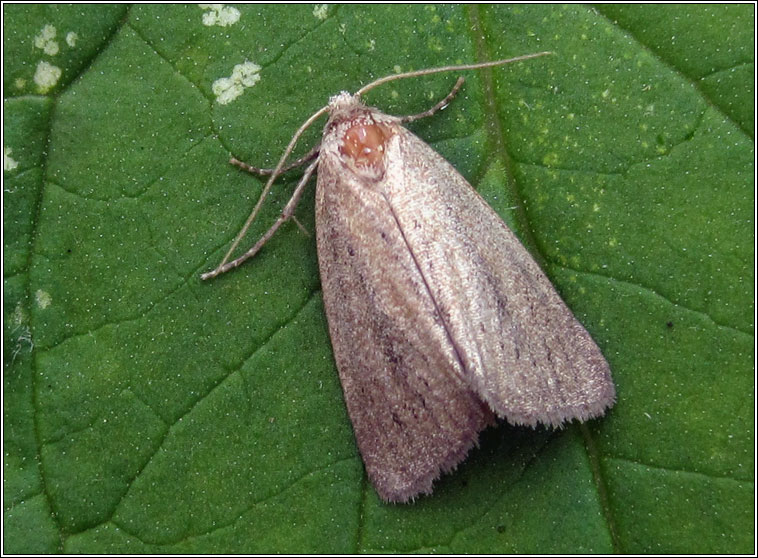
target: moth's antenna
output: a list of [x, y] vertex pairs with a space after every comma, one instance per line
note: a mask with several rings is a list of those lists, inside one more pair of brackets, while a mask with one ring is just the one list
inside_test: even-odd
[[457, 65], [435, 68], [425, 69], [386, 76], [366, 85], [357, 91], [355, 95], [359, 96], [376, 87], [387, 82], [402, 79], [438, 73], [456, 71], [461, 71], [485, 68], [498, 66], [552, 54], [549, 50], [543, 52], [530, 54], [502, 60], [481, 63], [462, 65]]
[[202, 279], [209, 279], [214, 277], [221, 273], [221, 268], [226, 264], [244, 236], [257, 215], [274, 181], [280, 174], [286, 160], [293, 150], [298, 139], [310, 125], [322, 115], [327, 112], [328, 105], [323, 107], [316, 112], [303, 123], [300, 128], [296, 131], [263, 189], [257, 203], [220, 264], [212, 271], [202, 274]]
[[[281, 173], [287, 158], [292, 153], [297, 141], [307, 128], [328, 110], [330, 106], [326, 105], [320, 109], [307, 119], [295, 133], [265, 185], [257, 202], [251, 213], [230, 247], [220, 264], [212, 271], [202, 274], [202, 279], [210, 279], [223, 272], [223, 268], [229, 260], [257, 216], [264, 201], [274, 182]], [[475, 64], [457, 65], [420, 70], [386, 76], [375, 81], [358, 90], [355, 94], [356, 98], [378, 86], [387, 82], [401, 79], [445, 72], [471, 70], [498, 66], [551, 54], [553, 53], [547, 51], [538, 53], [519, 56], [513, 58]]]

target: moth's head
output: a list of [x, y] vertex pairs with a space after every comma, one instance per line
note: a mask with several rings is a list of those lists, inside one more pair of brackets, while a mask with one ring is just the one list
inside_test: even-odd
[[331, 118], [339, 114], [348, 114], [358, 109], [366, 109], [365, 105], [358, 95], [352, 94], [346, 91], [343, 91], [338, 94], [334, 95], [329, 99], [328, 110]]

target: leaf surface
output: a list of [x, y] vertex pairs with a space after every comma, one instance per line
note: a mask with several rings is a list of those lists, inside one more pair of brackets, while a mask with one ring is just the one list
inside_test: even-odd
[[[558, 553], [751, 553], [754, 540], [754, 279], [753, 6], [598, 6], [247, 5], [231, 10], [171, 5], [15, 5], [4, 5], [4, 550], [8, 553], [340, 553], [349, 552]], [[217, 264], [256, 200], [263, 183], [227, 164], [230, 154], [255, 165], [273, 166], [298, 125], [340, 90], [351, 90], [392, 72], [501, 58], [548, 50], [554, 55], [468, 75], [462, 92], [444, 111], [411, 127], [457, 167], [519, 235], [606, 354], [617, 386], [618, 402], [605, 418], [555, 431], [515, 428], [504, 423], [483, 433], [481, 444], [459, 468], [438, 482], [434, 494], [409, 505], [382, 505], [365, 478], [335, 371], [321, 299], [314, 237], [287, 223], [253, 261], [209, 283], [198, 275]], [[387, 85], [369, 93], [368, 102], [393, 115], [421, 112], [446, 95], [457, 76], [437, 75]], [[299, 178], [295, 171], [278, 182], [248, 236], [250, 244], [273, 222]], [[306, 194], [297, 211], [298, 221], [313, 232], [313, 195]], [[258, 82], [245, 86], [233, 69], [248, 62], [260, 65]], [[297, 151], [304, 154], [321, 134], [317, 126], [305, 134]], [[236, 84], [242, 93], [224, 105], [216, 95]]]

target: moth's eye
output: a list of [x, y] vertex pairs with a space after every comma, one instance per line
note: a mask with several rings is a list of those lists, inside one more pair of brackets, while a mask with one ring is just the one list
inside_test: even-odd
[[382, 162], [386, 143], [393, 133], [390, 128], [382, 124], [356, 124], [350, 128], [344, 133], [340, 147], [340, 152], [347, 157], [351, 158], [356, 166], [376, 166]]

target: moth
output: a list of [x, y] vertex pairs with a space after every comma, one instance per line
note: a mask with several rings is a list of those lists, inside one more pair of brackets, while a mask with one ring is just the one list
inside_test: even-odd
[[[256, 168], [232, 158], [232, 163], [252, 172], [271, 174], [258, 202], [220, 266], [202, 276], [204, 280], [234, 268], [257, 253], [282, 224], [294, 217], [294, 209], [311, 175], [317, 170], [316, 203], [316, 236], [323, 297], [334, 354], [348, 410], [367, 474], [380, 497], [387, 502], [406, 502], [431, 491], [434, 480], [455, 468], [477, 442], [479, 433], [499, 416], [516, 425], [558, 427], [574, 419], [581, 421], [600, 416], [615, 402], [615, 391], [608, 364], [584, 327], [575, 319], [542, 270], [501, 219], [450, 164], [402, 124], [430, 115], [445, 106], [462, 84], [461, 78], [447, 97], [424, 113], [405, 117], [390, 116], [363, 104], [361, 94], [387, 81], [433, 73], [491, 67], [548, 54], [540, 53], [492, 62], [430, 69], [388, 76], [367, 85], [354, 94], [342, 92], [300, 126], [274, 171]], [[260, 207], [275, 178], [287, 168], [307, 162], [309, 166], [277, 221], [252, 248], [233, 261], [228, 261]], [[329, 114], [320, 145], [290, 167], [283, 165], [303, 131], [325, 112]]]

